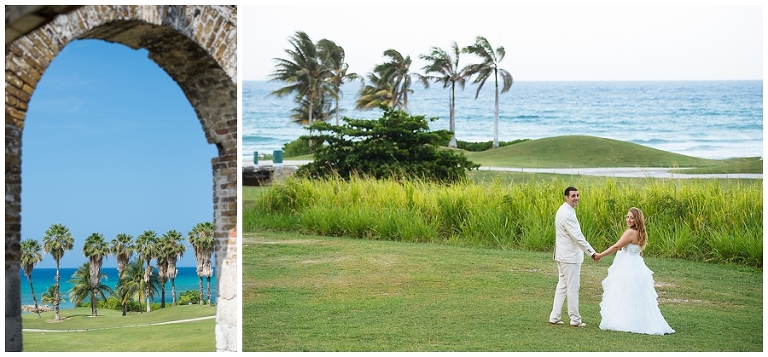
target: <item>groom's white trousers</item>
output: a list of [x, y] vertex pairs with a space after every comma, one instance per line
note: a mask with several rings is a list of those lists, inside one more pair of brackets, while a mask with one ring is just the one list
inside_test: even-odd
[[554, 299], [553, 309], [550, 316], [550, 322], [556, 322], [561, 320], [561, 316], [564, 300], [568, 300], [568, 313], [571, 325], [577, 325], [581, 323], [581, 317], [579, 311], [579, 299], [580, 277], [581, 263], [566, 263], [557, 261], [559, 277]]

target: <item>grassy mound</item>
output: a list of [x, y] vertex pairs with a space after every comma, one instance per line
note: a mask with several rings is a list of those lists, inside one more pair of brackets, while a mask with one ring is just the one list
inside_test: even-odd
[[471, 160], [484, 166], [550, 168], [591, 167], [705, 167], [716, 166], [720, 160], [713, 160], [697, 158], [668, 152], [632, 143], [615, 140], [589, 136], [560, 136], [535, 140], [481, 152], [465, 152], [466, 156]]

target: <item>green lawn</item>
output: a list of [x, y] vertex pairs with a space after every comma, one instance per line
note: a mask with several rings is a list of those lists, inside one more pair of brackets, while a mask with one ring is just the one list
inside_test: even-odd
[[602, 292], [601, 282], [613, 258], [607, 257], [599, 263], [585, 262], [583, 266], [580, 311], [588, 327], [578, 329], [547, 324], [558, 273], [550, 252], [531, 252], [507, 250], [462, 248], [435, 244], [420, 244], [310, 236], [293, 233], [245, 232], [243, 245], [243, 351], [763, 351], [762, 270], [740, 266], [708, 264], [677, 259], [646, 258], [647, 265], [654, 271], [661, 312], [677, 333], [664, 336], [651, 336], [599, 330], [599, 303]]
[[500, 148], [478, 152], [465, 152], [466, 156], [471, 160], [486, 166], [548, 168], [595, 167], [700, 167], [717, 165], [716, 160], [701, 159], [667, 152], [627, 142], [588, 136], [561, 136], [528, 141]]
[[[120, 311], [99, 309], [99, 316], [90, 316], [90, 308], [77, 308], [60, 310], [62, 321], [54, 322], [54, 312], [41, 313], [42, 318], [37, 318], [36, 314], [23, 314], [22, 319], [23, 329], [47, 330], [43, 332], [23, 331], [23, 348], [24, 352], [37, 351], [56, 351], [63, 352], [76, 351], [99, 352], [105, 351], [114, 352], [140, 351], [144, 352], [207, 351], [215, 351], [215, 318], [178, 323], [162, 324], [167, 322], [211, 316], [215, 316], [215, 307], [189, 305], [185, 306], [170, 307], [147, 313], [131, 313], [127, 316], [122, 316]], [[49, 330], [67, 331], [69, 332], [53, 332]]]

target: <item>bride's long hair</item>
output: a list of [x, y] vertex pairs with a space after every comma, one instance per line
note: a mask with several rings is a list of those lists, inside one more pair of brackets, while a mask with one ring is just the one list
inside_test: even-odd
[[645, 248], [647, 241], [647, 236], [645, 224], [644, 220], [644, 216], [641, 210], [633, 206], [630, 210], [634, 216], [635, 220], [635, 225], [633, 228], [638, 231], [638, 244], [642, 249], [646, 249]]

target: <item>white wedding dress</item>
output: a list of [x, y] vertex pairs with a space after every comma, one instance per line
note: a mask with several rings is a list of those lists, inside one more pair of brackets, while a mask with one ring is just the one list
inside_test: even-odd
[[599, 326], [602, 330], [608, 330], [630, 332], [655, 335], [662, 335], [675, 332], [666, 321], [659, 310], [652, 272], [645, 264], [643, 258], [640, 254], [641, 250], [640, 246], [633, 244], [629, 244], [617, 252], [613, 263], [608, 269], [608, 274], [602, 283], [604, 293], [600, 304], [602, 320]]

